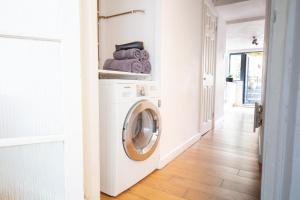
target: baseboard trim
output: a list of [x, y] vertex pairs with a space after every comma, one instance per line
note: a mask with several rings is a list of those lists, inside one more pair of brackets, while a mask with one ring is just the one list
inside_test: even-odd
[[162, 169], [163, 168], [173, 160], [187, 149], [192, 145], [198, 141], [201, 137], [202, 135], [199, 133], [196, 134], [196, 135], [189, 139], [185, 142], [173, 150], [169, 153], [163, 158], [160, 160], [159, 164], [158, 169]]
[[214, 128], [218, 128], [222, 127], [224, 121], [224, 117], [223, 116], [215, 120], [214, 124]]
[[203, 123], [201, 124], [199, 132], [201, 135], [202, 137], [204, 135], [212, 129], [213, 125], [212, 121], [208, 121], [210, 122]]

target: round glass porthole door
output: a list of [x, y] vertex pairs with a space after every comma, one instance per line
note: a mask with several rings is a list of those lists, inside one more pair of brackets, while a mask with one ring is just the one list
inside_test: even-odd
[[128, 114], [125, 121], [123, 131], [123, 145], [127, 156], [133, 160], [141, 161], [146, 159], [151, 156], [157, 147], [160, 137], [161, 132], [160, 125], [161, 121], [159, 111], [156, 106], [152, 103], [148, 101], [144, 100], [139, 102], [134, 105]]

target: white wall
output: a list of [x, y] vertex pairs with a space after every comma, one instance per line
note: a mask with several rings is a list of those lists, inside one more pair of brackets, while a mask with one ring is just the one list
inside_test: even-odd
[[217, 45], [217, 54], [216, 75], [216, 85], [215, 92], [216, 96], [215, 103], [215, 119], [216, 121], [220, 119], [222, 119], [224, 112], [224, 94], [225, 74], [226, 67], [227, 65], [226, 60], [225, 55], [226, 57], [226, 33], [227, 29], [225, 20], [220, 16], [219, 15], [218, 22]]
[[[102, 20], [100, 28], [101, 30], [101, 58], [103, 63], [104, 59], [111, 57], [115, 44], [129, 42], [137, 40], [143, 40], [147, 49], [149, 50], [152, 56], [152, 64], [155, 63], [154, 70], [154, 80], [161, 82], [162, 100], [162, 106], [161, 111], [163, 123], [163, 130], [160, 148], [161, 152], [161, 168], [179, 153], [195, 141], [200, 138], [199, 129], [200, 89], [201, 45], [202, 1], [196, 0], [166, 0], [162, 1], [144, 0], [140, 1], [118, 0], [101, 0], [101, 15], [108, 15], [133, 9], [146, 9], [146, 15], [132, 15], [106, 20]], [[217, 78], [221, 78], [217, 83], [218, 96], [223, 96], [224, 74], [223, 59], [226, 41], [224, 32], [225, 26], [224, 20], [219, 21], [220, 28], [218, 49]], [[216, 108], [218, 119], [223, 115], [223, 98], [219, 98], [216, 104]]]
[[270, 24], [270, 29], [268, 49], [266, 88], [265, 111], [264, 120], [263, 143], [263, 153], [262, 186], [261, 199], [275, 199], [273, 200], [290, 199], [292, 200], [300, 198], [299, 189], [300, 177], [299, 168], [300, 164], [299, 153], [299, 147], [300, 143], [299, 138], [299, 102], [299, 78], [300, 70], [299, 66], [300, 62], [298, 54], [299, 50], [299, 41], [298, 37], [299, 33], [299, 0], [293, 0], [289, 1], [273, 0], [268, 2], [270, 6], [271, 17], [276, 10], [276, 21]]
[[145, 14], [138, 13], [131, 15], [126, 15], [109, 19], [104, 19], [100, 20], [100, 67], [102, 67], [104, 62], [108, 58], [112, 58], [112, 55], [115, 49], [115, 44], [122, 44], [135, 41], [143, 41], [144, 43], [145, 49], [149, 51], [150, 55], [150, 60], [153, 66], [153, 71], [154, 77], [156, 73], [155, 58], [155, 48], [156, 26], [155, 22], [156, 20], [156, 1], [152, 0], [100, 0], [100, 14], [106, 16], [129, 11], [135, 9], [140, 9], [145, 10]]
[[161, 76], [162, 98], [162, 111], [163, 129], [161, 143], [161, 157], [163, 161], [171, 159], [175, 154], [179, 147], [194, 137], [198, 137], [199, 127], [199, 94], [200, 90], [199, 86], [200, 74], [201, 48], [201, 37], [202, 1], [196, 0], [166, 0], [162, 2], [162, 17], [161, 26], [162, 30], [161, 43], [162, 50], [161, 59]]
[[134, 9], [146, 9], [146, 15], [139, 14], [124, 16], [106, 20], [102, 20], [100, 25], [101, 33], [100, 44], [101, 42], [101, 66], [104, 60], [111, 57], [114, 50], [114, 45], [139, 40], [144, 41], [146, 49], [151, 53], [151, 62], [156, 64], [153, 68], [154, 80], [161, 81], [162, 97], [162, 106], [163, 130], [161, 144], [161, 154], [163, 159], [178, 147], [195, 136], [198, 137], [199, 119], [199, 82], [201, 54], [201, 19], [202, 1], [194, 0], [183, 1], [179, 0], [154, 1], [150, 0], [101, 0], [101, 15], [108, 15]]

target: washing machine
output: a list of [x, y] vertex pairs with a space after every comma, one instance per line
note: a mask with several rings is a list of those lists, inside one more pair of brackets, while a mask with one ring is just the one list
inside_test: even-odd
[[160, 96], [159, 88], [156, 82], [150, 81], [120, 80], [111, 80], [99, 79], [100, 101], [100, 155], [101, 191], [111, 196], [116, 196], [141, 180], [148, 175], [158, 167], [159, 159], [159, 144], [161, 133], [161, 119], [159, 110], [160, 104]]

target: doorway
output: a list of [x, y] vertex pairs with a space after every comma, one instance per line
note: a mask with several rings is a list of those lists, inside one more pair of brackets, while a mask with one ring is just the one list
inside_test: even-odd
[[[215, 119], [215, 132], [219, 131], [225, 133], [228, 138], [235, 134], [232, 138], [230, 145], [237, 149], [248, 149], [245, 151], [251, 151], [255, 153], [251, 155], [251, 160], [246, 161], [257, 169], [248, 169], [244, 172], [253, 176], [246, 181], [252, 182], [251, 178], [256, 177], [256, 183], [251, 186], [245, 184], [245, 187], [249, 187], [246, 192], [259, 188], [256, 192], [260, 192], [261, 170], [261, 154], [256, 152], [261, 152], [262, 146], [262, 142], [260, 130], [254, 130], [254, 119], [255, 103], [261, 103], [263, 99], [264, 62], [265, 48], [264, 35], [265, 37], [265, 24], [268, 20], [266, 17], [266, 6], [265, 2], [252, 1], [242, 2], [217, 6], [218, 11], [226, 19], [226, 51], [224, 67], [224, 106], [222, 118], [221, 120]], [[253, 13], [253, 16], [244, 16], [245, 13]], [[237, 154], [233, 156], [243, 156]], [[260, 9], [261, 13], [257, 15]], [[222, 120], [222, 123], [218, 122]]]
[[232, 77], [234, 82], [241, 82], [242, 87], [240, 87], [241, 91], [240, 94], [242, 94], [237, 101], [242, 103], [244, 105], [253, 105], [257, 102], [261, 102], [262, 86], [262, 77], [263, 55], [263, 51], [255, 51], [253, 52], [230, 53], [229, 58], [229, 75], [227, 75]]

